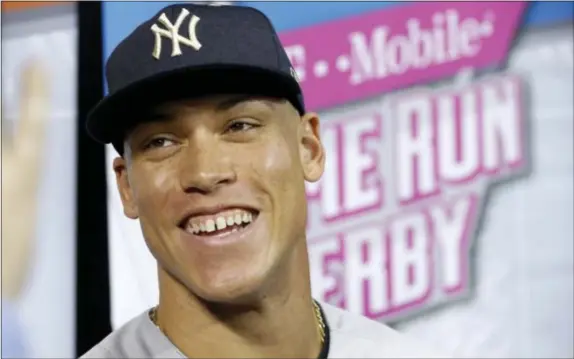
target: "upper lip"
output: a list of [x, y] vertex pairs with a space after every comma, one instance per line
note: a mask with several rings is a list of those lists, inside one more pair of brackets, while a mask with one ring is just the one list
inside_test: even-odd
[[220, 205], [200, 207], [195, 207], [186, 211], [185, 212], [178, 222], [179, 227], [184, 227], [188, 220], [193, 217], [197, 216], [206, 215], [213, 215], [220, 212], [228, 210], [236, 209], [240, 209], [248, 211], [252, 213], [258, 213], [259, 211], [255, 207], [243, 204], [220, 204]]

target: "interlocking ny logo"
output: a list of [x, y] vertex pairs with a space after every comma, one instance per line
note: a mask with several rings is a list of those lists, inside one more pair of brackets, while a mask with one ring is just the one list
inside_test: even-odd
[[180, 13], [176, 20], [177, 21], [173, 25], [163, 12], [157, 20], [166, 27], [161, 29], [157, 24], [152, 25], [151, 28], [155, 36], [155, 42], [152, 54], [153, 57], [159, 60], [162, 48], [162, 36], [172, 40], [172, 48], [171, 57], [182, 55], [181, 44], [188, 46], [198, 51], [202, 46], [196, 35], [196, 26], [201, 19], [194, 14], [189, 21], [188, 30], [188, 37], [185, 37], [179, 34], [179, 30], [184, 21], [191, 14], [185, 7]]

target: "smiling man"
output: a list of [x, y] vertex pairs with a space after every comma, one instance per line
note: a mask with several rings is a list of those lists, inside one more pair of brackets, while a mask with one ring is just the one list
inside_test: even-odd
[[160, 291], [159, 305], [142, 314], [111, 334], [86, 354], [84, 358], [176, 358], [271, 358], [430, 357], [434, 355], [387, 327], [312, 299], [306, 239], [306, 210], [305, 181], [318, 181], [322, 175], [326, 156], [321, 142], [318, 115], [305, 111], [301, 90], [289, 61], [268, 18], [252, 8], [231, 6], [219, 7], [185, 4], [167, 7], [135, 30], [114, 50], [106, 66], [109, 93], [90, 114], [87, 125], [89, 133], [101, 143], [112, 143], [120, 155], [113, 164], [126, 217], [139, 220], [148, 247], [157, 261]]

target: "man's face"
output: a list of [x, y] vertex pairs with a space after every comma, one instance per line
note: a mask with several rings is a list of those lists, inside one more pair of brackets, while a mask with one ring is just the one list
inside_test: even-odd
[[169, 104], [157, 110], [157, 120], [141, 124], [131, 132], [126, 141], [124, 158], [116, 158], [114, 165], [125, 214], [132, 219], [139, 218], [146, 242], [161, 267], [201, 298], [210, 301], [230, 301], [255, 294], [268, 282], [275, 269], [288, 258], [295, 246], [305, 241], [306, 205], [304, 181], [317, 181], [323, 173], [324, 152], [319, 135], [319, 119], [312, 113], [301, 117], [287, 101], [239, 96], [221, 96], [211, 98]]

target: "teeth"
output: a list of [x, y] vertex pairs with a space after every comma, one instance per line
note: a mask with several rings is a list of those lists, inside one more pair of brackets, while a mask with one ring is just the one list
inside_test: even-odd
[[216, 223], [217, 230], [221, 230], [226, 228], [227, 227], [226, 220], [224, 217], [217, 217], [216, 221], [215, 225]]
[[208, 233], [211, 232], [215, 231], [215, 222], [211, 219], [210, 219], [206, 221], [205, 228]]
[[[188, 222], [188, 231], [192, 232], [193, 234], [208, 233], [226, 229], [227, 227], [238, 226], [242, 224], [247, 224], [253, 222], [253, 216], [251, 213], [244, 211], [234, 211], [214, 217], [208, 219], [204, 217], [203, 220], [199, 218], [196, 220]], [[241, 228], [234, 227], [231, 231], [236, 231]]]

